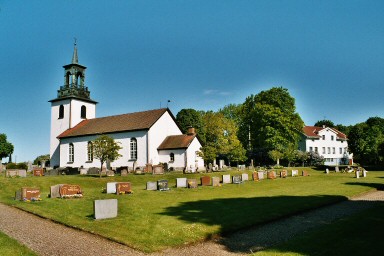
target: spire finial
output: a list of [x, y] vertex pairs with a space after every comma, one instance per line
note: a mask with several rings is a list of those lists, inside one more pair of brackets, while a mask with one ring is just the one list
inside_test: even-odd
[[78, 60], [77, 47], [77, 38], [74, 38], [74, 51], [72, 60], [72, 64], [78, 64]]

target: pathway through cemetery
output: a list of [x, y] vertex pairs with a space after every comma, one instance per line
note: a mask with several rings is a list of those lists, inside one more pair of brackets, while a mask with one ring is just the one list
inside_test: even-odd
[[[349, 200], [277, 221], [273, 222], [247, 230], [235, 233], [228, 237], [220, 238], [215, 241], [209, 241], [179, 248], [172, 248], [160, 253], [150, 254], [155, 256], [162, 255], [245, 255], [287, 240], [298, 234], [324, 224], [330, 223], [343, 217], [357, 213], [370, 207], [374, 206], [376, 201], [384, 201], [384, 191], [374, 191], [366, 194], [355, 197]], [[16, 239], [40, 255], [147, 255], [133, 249], [106, 239], [96, 235], [70, 228], [36, 216], [6, 205], [0, 204], [0, 230], [11, 237]]]

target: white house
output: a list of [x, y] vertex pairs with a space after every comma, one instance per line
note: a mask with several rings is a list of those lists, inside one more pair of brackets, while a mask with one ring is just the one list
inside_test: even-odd
[[188, 134], [182, 134], [181, 130], [177, 124], [173, 115], [169, 109], [165, 108], [105, 117], [96, 118], [96, 102], [90, 98], [90, 93], [85, 85], [85, 67], [78, 64], [77, 49], [75, 45], [72, 63], [64, 66], [64, 84], [58, 91], [57, 98], [51, 100], [51, 140], [50, 145], [51, 167], [100, 167], [100, 161], [92, 156], [92, 141], [102, 134], [110, 135], [122, 148], [119, 153], [123, 156], [109, 164], [113, 168], [125, 167], [132, 168], [134, 164], [139, 167], [148, 164], [168, 163], [169, 167], [194, 170], [204, 168], [204, 161], [199, 155], [201, 144], [193, 129], [189, 130]]
[[303, 129], [301, 138], [299, 142], [299, 149], [303, 151], [309, 152], [313, 151], [324, 157], [325, 161], [324, 165], [331, 165], [333, 166], [345, 164], [353, 164], [353, 155], [348, 153], [348, 141], [347, 136], [343, 133], [339, 131], [334, 128], [327, 127], [305, 126]]

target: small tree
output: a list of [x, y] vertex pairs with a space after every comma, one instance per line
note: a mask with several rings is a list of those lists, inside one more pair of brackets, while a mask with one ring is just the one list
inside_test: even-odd
[[14, 150], [14, 146], [9, 142], [8, 143], [6, 134], [0, 134], [0, 163], [2, 162], [2, 158], [8, 157], [12, 154]]
[[268, 156], [274, 161], [276, 161], [276, 163], [279, 167], [280, 163], [279, 161], [284, 155], [284, 154], [277, 150], [272, 150], [268, 152]]
[[104, 163], [105, 162], [109, 160], [109, 161], [113, 161], [117, 159], [122, 156], [119, 154], [119, 150], [122, 148], [118, 145], [121, 143], [115, 142], [113, 138], [107, 135], [101, 135], [93, 141], [93, 153], [95, 158], [100, 160], [101, 165], [100, 170], [100, 178], [101, 176], [102, 167]]

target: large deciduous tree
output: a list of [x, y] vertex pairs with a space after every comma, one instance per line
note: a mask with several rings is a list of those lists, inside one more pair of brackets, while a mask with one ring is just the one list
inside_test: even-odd
[[121, 148], [118, 142], [115, 142], [113, 138], [107, 135], [102, 135], [98, 137], [93, 141], [93, 154], [95, 158], [100, 160], [101, 165], [100, 170], [100, 176], [101, 178], [102, 168], [103, 164], [107, 161], [112, 161], [117, 160], [120, 156], [119, 151]]
[[2, 162], [2, 158], [8, 157], [13, 153], [14, 149], [14, 148], [13, 144], [7, 141], [7, 137], [6, 134], [2, 134], [4, 133], [0, 134], [0, 163]]
[[204, 144], [205, 140], [205, 131], [203, 123], [202, 118], [203, 113], [195, 110], [193, 109], [183, 109], [178, 112], [176, 116], [176, 120], [181, 129], [183, 133], [187, 133], [189, 127], [194, 127], [200, 139]]
[[274, 87], [269, 90], [260, 92], [259, 94], [249, 96], [246, 100], [243, 107], [243, 112], [245, 120], [242, 128], [244, 135], [244, 130], [248, 129], [251, 136], [250, 140], [252, 149], [257, 150], [263, 149], [268, 151], [272, 150], [276, 150], [280, 152], [284, 152], [286, 148], [297, 148], [297, 143], [299, 139], [299, 135], [304, 125], [302, 120], [298, 113], [296, 113], [295, 99], [291, 96], [286, 88], [278, 87]]

